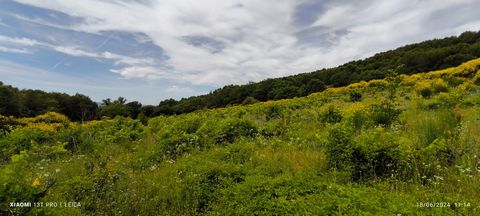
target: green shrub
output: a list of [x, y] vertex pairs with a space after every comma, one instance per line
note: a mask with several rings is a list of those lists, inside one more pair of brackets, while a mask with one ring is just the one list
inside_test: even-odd
[[321, 114], [321, 118], [322, 122], [331, 123], [338, 123], [342, 121], [343, 117], [340, 111], [333, 106], [329, 106], [327, 110], [323, 113]]
[[402, 111], [396, 108], [395, 108], [394, 104], [393, 104], [389, 102], [384, 102], [380, 104], [375, 104], [371, 106], [369, 110], [370, 116], [374, 123], [378, 125], [389, 126], [394, 122], [398, 120], [398, 118]]
[[407, 156], [404, 155], [405, 151], [398, 141], [398, 138], [393, 134], [388, 133], [382, 128], [376, 128], [375, 130], [367, 132], [363, 132], [360, 136], [356, 138], [354, 146], [352, 151], [350, 160], [352, 164], [352, 170], [351, 177], [353, 181], [363, 181], [377, 178], [394, 177], [404, 173], [407, 166]]
[[360, 131], [362, 128], [367, 127], [368, 127], [370, 123], [370, 119], [369, 118], [368, 113], [363, 110], [358, 110], [353, 113], [354, 114], [350, 117], [349, 121], [352, 126], [356, 131]]
[[246, 105], [253, 104], [258, 102], [258, 100], [257, 100], [253, 97], [251, 96], [246, 97], [244, 100], [243, 99], [242, 105]]
[[169, 158], [174, 159], [178, 157], [188, 153], [196, 149], [198, 149], [198, 150], [202, 147], [198, 136], [193, 134], [188, 134], [182, 133], [184, 134], [170, 134], [173, 136], [167, 137], [163, 140], [161, 144], [162, 148], [161, 152]]
[[283, 121], [271, 121], [259, 129], [259, 134], [267, 138], [270, 138], [281, 135], [286, 130], [285, 127], [286, 127], [283, 123]]
[[280, 106], [276, 105], [271, 105], [266, 108], [266, 118], [267, 120], [271, 120], [275, 118], [279, 118], [282, 117], [282, 110]]
[[433, 94], [433, 92], [431, 88], [429, 87], [424, 87], [420, 88], [417, 90], [420, 95], [424, 98], [430, 98]]
[[353, 142], [352, 137], [352, 131], [347, 127], [343, 125], [337, 125], [329, 129], [327, 140], [326, 149], [327, 159], [328, 165], [330, 169], [343, 169], [347, 168], [351, 165], [350, 160], [352, 153]]
[[17, 123], [13, 117], [8, 117], [1, 115], [0, 116], [0, 135], [6, 136], [6, 134], [11, 132], [15, 127], [17, 124]]
[[24, 215], [32, 208], [9, 208], [9, 202], [38, 202], [41, 197], [43, 197], [42, 192], [45, 191], [47, 186], [43, 180], [37, 176], [32, 174], [29, 168], [30, 166], [29, 155], [25, 152], [13, 156], [11, 162], [7, 165], [0, 167], [0, 215]]
[[357, 102], [361, 100], [362, 98], [362, 94], [358, 91], [352, 91], [349, 93], [350, 101], [355, 102]]
[[93, 128], [98, 129], [98, 134], [100, 139], [108, 144], [112, 144], [125, 142], [132, 141], [136, 141], [142, 138], [144, 133], [144, 127], [142, 123], [138, 120], [134, 120], [125, 117], [117, 116], [112, 120], [104, 124], [99, 125]]
[[53, 142], [53, 137], [46, 132], [37, 130], [27, 129], [18, 129], [13, 131], [6, 137], [0, 141], [0, 164], [4, 163], [9, 161], [11, 156], [18, 154], [22, 151], [30, 149], [33, 143], [37, 143], [44, 144], [51, 142]]
[[217, 130], [215, 136], [215, 144], [228, 143], [233, 143], [237, 139], [241, 137], [252, 137], [256, 136], [258, 132], [257, 128], [253, 122], [248, 120], [231, 118], [232, 119], [226, 119], [220, 122], [217, 126]]

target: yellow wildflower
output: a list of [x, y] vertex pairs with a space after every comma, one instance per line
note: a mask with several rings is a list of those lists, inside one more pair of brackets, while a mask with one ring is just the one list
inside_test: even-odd
[[36, 177], [32, 183], [32, 187], [38, 188], [41, 184], [40, 180], [42, 179], [39, 177], [37, 177], [37, 179]]

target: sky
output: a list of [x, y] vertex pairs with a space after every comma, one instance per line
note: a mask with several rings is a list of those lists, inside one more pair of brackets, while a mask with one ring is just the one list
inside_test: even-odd
[[79, 93], [87, 95], [96, 101], [123, 96], [129, 101], [139, 101], [144, 104], [157, 104], [162, 100], [170, 98], [178, 99], [207, 93], [224, 85], [241, 84], [333, 67], [350, 61], [365, 58], [377, 53], [420, 41], [457, 35], [465, 31], [480, 31], [480, 0], [253, 0], [203, 0], [199, 1], [169, 0], [0, 0], [0, 82], [21, 88], [36, 89], [74, 94]]

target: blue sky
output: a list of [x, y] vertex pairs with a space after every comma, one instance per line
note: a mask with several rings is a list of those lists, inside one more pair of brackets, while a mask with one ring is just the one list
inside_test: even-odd
[[198, 1], [162, 0], [0, 0], [0, 81], [13, 86], [74, 94], [78, 92], [90, 96], [94, 101], [122, 96], [131, 101], [136, 100], [146, 104], [156, 104], [163, 99], [188, 97], [205, 93], [228, 84], [238, 84], [295, 74], [338, 65], [348, 61], [363, 58], [410, 43], [453, 35], [469, 30], [480, 31], [480, 14], [477, 9], [480, 2], [476, 0], [388, 0], [384, 1], [308, 0], [283, 0], [241, 1], [207, 0]]

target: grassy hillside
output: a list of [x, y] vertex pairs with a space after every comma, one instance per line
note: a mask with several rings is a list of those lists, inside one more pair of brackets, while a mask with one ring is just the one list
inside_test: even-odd
[[[30, 214], [83, 215], [182, 215], [259, 214], [380, 215], [456, 215], [480, 215], [480, 79], [480, 58], [453, 68], [413, 75], [390, 76], [383, 80], [364, 81], [339, 88], [332, 88], [306, 97], [209, 110], [202, 110], [187, 114], [151, 119], [146, 126], [139, 121], [126, 118], [104, 119], [83, 124], [73, 123], [60, 114], [50, 113], [32, 118], [15, 119], [1, 116], [0, 161], [0, 210], [2, 214], [26, 213]], [[8, 202], [72, 202], [69, 207], [48, 207], [14, 208], [8, 206]]]

